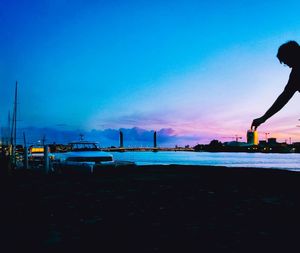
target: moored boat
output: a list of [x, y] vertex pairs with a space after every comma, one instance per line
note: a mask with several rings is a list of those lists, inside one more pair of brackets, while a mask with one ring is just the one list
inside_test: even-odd
[[89, 173], [93, 173], [97, 169], [105, 167], [115, 166], [115, 161], [114, 163], [113, 155], [107, 152], [101, 151], [101, 149], [97, 146], [97, 142], [81, 140], [79, 141], [75, 141], [68, 144], [70, 151], [65, 153], [61, 153], [56, 155], [56, 161], [53, 166], [55, 170], [76, 172], [79, 171]]

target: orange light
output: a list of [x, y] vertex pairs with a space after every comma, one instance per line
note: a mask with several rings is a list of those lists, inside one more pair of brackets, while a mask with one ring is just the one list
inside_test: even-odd
[[39, 153], [44, 152], [44, 148], [42, 147], [40, 148], [33, 148], [31, 149], [31, 153]]

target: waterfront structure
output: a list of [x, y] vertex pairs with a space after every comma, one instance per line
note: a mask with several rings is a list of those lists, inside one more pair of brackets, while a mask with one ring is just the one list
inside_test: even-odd
[[123, 142], [123, 132], [121, 131], [119, 132], [120, 144], [120, 148], [123, 148], [124, 147]]
[[249, 146], [248, 143], [235, 141], [230, 141], [232, 142], [224, 142], [223, 145], [227, 147], [240, 147]]
[[269, 138], [268, 140], [268, 144], [271, 145], [276, 145], [277, 143], [277, 139], [275, 138]]
[[154, 148], [157, 148], [157, 133], [155, 130], [154, 135]]
[[249, 130], [247, 132], [247, 143], [251, 145], [258, 145], [259, 143], [258, 137], [258, 133], [257, 131]]
[[263, 147], [267, 146], [267, 141], [265, 140], [260, 140], [259, 142], [259, 146]]

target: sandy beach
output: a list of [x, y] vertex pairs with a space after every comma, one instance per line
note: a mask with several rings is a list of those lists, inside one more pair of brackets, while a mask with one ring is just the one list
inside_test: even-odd
[[131, 251], [144, 252], [170, 252], [174, 251], [191, 252], [268, 252], [275, 250], [290, 252], [298, 247], [298, 237], [300, 226], [299, 214], [300, 208], [300, 173], [276, 170], [195, 166], [171, 166], [126, 166], [119, 169], [104, 169], [95, 175], [41, 175], [28, 171], [18, 171], [8, 176], [1, 176], [1, 247], [29, 249], [33, 251], [53, 251], [62, 250], [66, 252], [77, 250], [91, 251], [91, 249], [103, 250], [103, 252]]

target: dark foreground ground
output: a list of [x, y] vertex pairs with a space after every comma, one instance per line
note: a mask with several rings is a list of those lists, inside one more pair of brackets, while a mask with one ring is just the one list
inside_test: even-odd
[[225, 252], [270, 252], [274, 251], [291, 252], [299, 252], [300, 244], [300, 174], [275, 170], [249, 169], [232, 169], [221, 167], [180, 166], [147, 166], [143, 167], [126, 167], [116, 170], [103, 170], [97, 175], [39, 175], [28, 172], [19, 172], [9, 176], [1, 176], [1, 248], [20, 249], [40, 252], [53, 251], [73, 252], [78, 250], [82, 252]]

